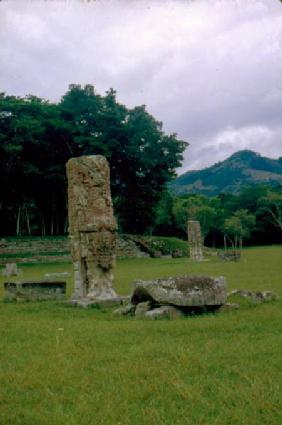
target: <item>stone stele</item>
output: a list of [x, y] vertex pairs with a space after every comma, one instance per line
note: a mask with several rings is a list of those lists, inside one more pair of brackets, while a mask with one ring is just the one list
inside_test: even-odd
[[68, 200], [69, 232], [72, 258], [74, 266], [74, 292], [72, 296], [72, 302], [79, 305], [86, 306], [90, 304], [115, 304], [121, 301], [112, 287], [113, 279], [113, 270], [115, 263], [116, 229], [116, 224], [114, 216], [110, 191], [110, 174], [108, 162], [105, 157], [98, 155], [93, 156], [83, 156], [70, 159], [66, 165], [68, 181]]
[[202, 240], [201, 229], [199, 221], [189, 220], [188, 223], [188, 239], [190, 250], [190, 256], [192, 260], [197, 261], [202, 261], [203, 259], [203, 251]]

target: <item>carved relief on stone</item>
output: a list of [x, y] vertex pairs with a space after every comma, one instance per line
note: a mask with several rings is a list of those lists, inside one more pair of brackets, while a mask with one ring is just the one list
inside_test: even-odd
[[71, 247], [71, 253], [74, 265], [75, 277], [75, 289], [72, 299], [94, 301], [118, 299], [117, 295], [112, 287], [113, 275], [112, 271], [115, 264], [116, 224], [114, 216], [110, 191], [110, 175], [107, 160], [102, 156], [84, 156], [70, 159], [67, 164], [68, 190], [69, 228]]

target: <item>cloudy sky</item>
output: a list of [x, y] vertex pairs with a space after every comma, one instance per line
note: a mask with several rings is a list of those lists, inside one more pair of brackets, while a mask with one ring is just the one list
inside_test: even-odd
[[29, 93], [57, 102], [66, 91], [70, 83], [93, 84], [101, 95], [112, 86], [118, 93], [118, 100], [130, 107], [145, 103], [149, 112], [162, 122], [167, 133], [174, 132], [190, 143], [180, 172], [190, 169], [199, 169], [224, 159], [237, 150], [252, 149], [264, 155], [276, 158], [282, 155], [282, 4], [277, 0], [123, 0], [85, 1], [5, 0], [0, 3], [0, 91], [21, 96]]

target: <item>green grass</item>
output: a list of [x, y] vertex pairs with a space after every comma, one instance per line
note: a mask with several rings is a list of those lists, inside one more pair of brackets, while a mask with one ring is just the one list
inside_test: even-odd
[[32, 258], [35, 256], [55, 256], [68, 255], [70, 254], [69, 251], [37, 251], [36, 253], [32, 252], [26, 252], [22, 253], [18, 252], [14, 253], [8, 253], [0, 254], [0, 258], [10, 259], [17, 258]]
[[[53, 302], [21, 303], [0, 303], [0, 425], [101, 425], [137, 425], [141, 424], [202, 425], [278, 425], [282, 423], [282, 404], [281, 393], [282, 371], [281, 363], [282, 343], [282, 304], [281, 300], [251, 307], [245, 304], [240, 311], [180, 319], [175, 321], [163, 320], [152, 321], [129, 318], [113, 318], [110, 310], [94, 309], [84, 310]], [[120, 260], [117, 265], [115, 286], [120, 294], [130, 294], [132, 287], [132, 281], [141, 278], [146, 279], [186, 273], [193, 274], [225, 275], [230, 289], [243, 288], [254, 290], [272, 290], [282, 296], [282, 248], [278, 246], [246, 249], [240, 263], [222, 263], [216, 258], [200, 263], [193, 263], [188, 259], [136, 259]], [[56, 271], [71, 271], [70, 264], [22, 265], [23, 272], [19, 279], [42, 278], [44, 274]], [[68, 279], [68, 294], [71, 294], [71, 279]]]

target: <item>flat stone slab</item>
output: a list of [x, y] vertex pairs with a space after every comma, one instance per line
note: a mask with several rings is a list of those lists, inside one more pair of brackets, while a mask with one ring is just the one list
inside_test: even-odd
[[14, 282], [8, 282], [4, 283], [4, 299], [12, 301], [25, 301], [48, 300], [60, 300], [65, 298], [66, 290], [66, 282], [60, 281], [51, 281], [36, 281]]
[[134, 282], [134, 291], [131, 300], [132, 304], [138, 304], [142, 302], [149, 301], [162, 305], [173, 305], [183, 307], [218, 306], [220, 306], [226, 303], [227, 295], [225, 277], [218, 277], [214, 278], [206, 276], [198, 276], [184, 275], [149, 281], [143, 281], [141, 280]]

